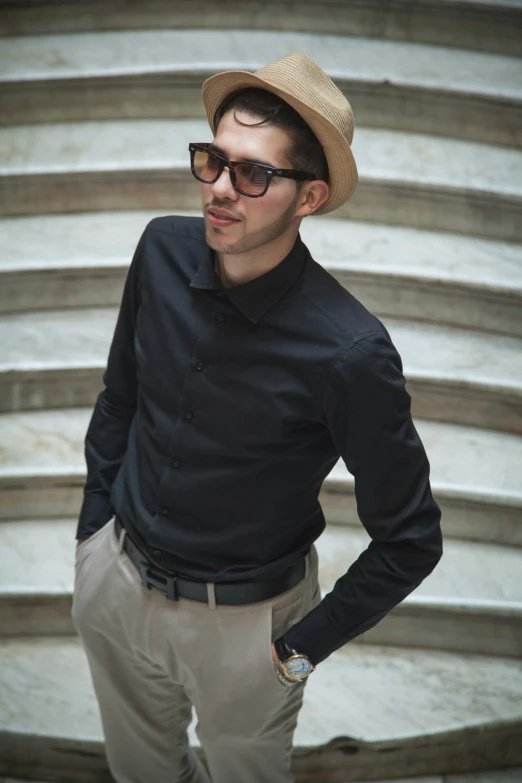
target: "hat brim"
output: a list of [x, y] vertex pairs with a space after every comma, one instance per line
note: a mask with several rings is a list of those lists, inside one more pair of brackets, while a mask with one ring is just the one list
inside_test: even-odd
[[227, 96], [236, 91], [248, 87], [258, 87], [278, 95], [296, 110], [315, 134], [323, 148], [327, 160], [329, 172], [329, 195], [327, 201], [313, 214], [318, 215], [333, 211], [351, 197], [358, 183], [358, 173], [354, 157], [349, 143], [339, 130], [320, 113], [315, 109], [285, 90], [275, 86], [252, 73], [240, 70], [233, 70], [217, 74], [207, 79], [202, 85], [203, 101], [211, 131], [216, 134], [215, 116], [218, 109]]

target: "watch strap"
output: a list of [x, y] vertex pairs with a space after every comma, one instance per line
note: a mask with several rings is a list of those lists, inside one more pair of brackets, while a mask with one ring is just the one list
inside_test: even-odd
[[281, 672], [278, 668], [274, 662], [274, 668], [278, 678], [283, 684], [290, 687], [296, 684], [297, 681], [291, 681], [286, 678]]
[[290, 647], [283, 636], [274, 642], [275, 651], [282, 665], [291, 656], [295, 653], [294, 649]]

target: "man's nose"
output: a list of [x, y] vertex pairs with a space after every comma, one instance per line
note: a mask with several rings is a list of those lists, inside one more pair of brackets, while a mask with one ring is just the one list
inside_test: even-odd
[[228, 167], [225, 166], [220, 176], [212, 186], [213, 193], [217, 196], [224, 198], [232, 199], [236, 200], [239, 194], [237, 193], [232, 184]]

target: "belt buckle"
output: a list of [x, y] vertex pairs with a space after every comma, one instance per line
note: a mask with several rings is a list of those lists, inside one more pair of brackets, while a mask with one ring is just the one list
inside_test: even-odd
[[152, 582], [149, 582], [149, 578], [150, 565], [144, 561], [140, 561], [139, 568], [141, 579], [143, 585], [150, 590], [153, 586]]
[[[167, 599], [179, 601], [179, 595], [177, 581], [177, 576], [172, 577], [168, 576], [165, 577], [167, 586], [166, 595]], [[150, 590], [153, 586], [157, 586], [149, 579], [150, 573], [150, 564], [144, 561], [140, 561], [140, 566], [139, 568], [142, 584]]]
[[171, 577], [166, 577], [167, 587], [167, 593], [166, 595], [167, 599], [179, 601], [179, 596], [177, 580], [177, 576]]

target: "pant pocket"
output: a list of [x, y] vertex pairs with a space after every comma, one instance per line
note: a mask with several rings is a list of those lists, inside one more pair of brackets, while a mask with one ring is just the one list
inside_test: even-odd
[[83, 559], [85, 553], [90, 551], [96, 541], [107, 532], [108, 527], [112, 527], [114, 518], [113, 518], [107, 522], [100, 528], [79, 545], [76, 546], [75, 559], [75, 566]]
[[[78, 623], [93, 593], [100, 589], [100, 571], [105, 568], [103, 553], [106, 545], [108, 545], [107, 536], [113, 536], [114, 522], [112, 518], [80, 545], [76, 554], [74, 572], [74, 585], [72, 597], [71, 614], [74, 624], [78, 631]], [[90, 579], [91, 575], [94, 575], [94, 579]]]

